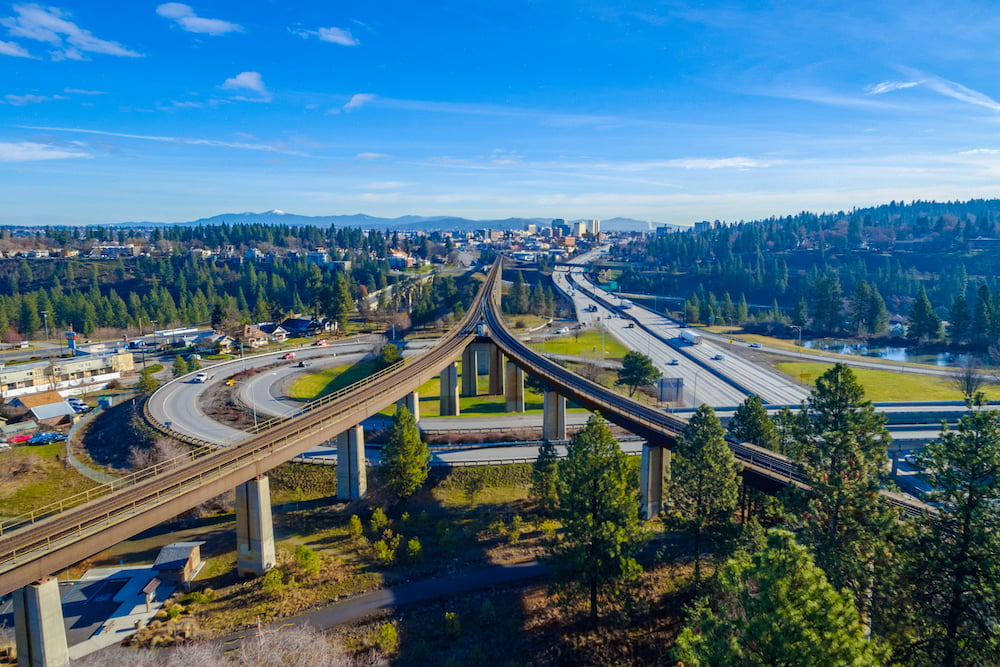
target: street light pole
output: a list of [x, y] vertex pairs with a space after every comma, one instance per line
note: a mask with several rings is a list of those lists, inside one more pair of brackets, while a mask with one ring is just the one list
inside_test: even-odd
[[791, 328], [797, 330], [798, 338], [798, 347], [802, 347], [802, 327], [797, 325], [790, 325]]
[[49, 338], [49, 330], [47, 317], [48, 313], [47, 311], [42, 311], [43, 319], [44, 317], [44, 322], [46, 342], [48, 342]]

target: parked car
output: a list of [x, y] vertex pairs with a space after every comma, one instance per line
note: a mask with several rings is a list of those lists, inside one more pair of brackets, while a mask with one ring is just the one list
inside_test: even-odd
[[206, 382], [208, 378], [208, 374], [205, 372], [198, 372], [192, 380], [192, 382], [197, 383], [202, 383]]
[[27, 442], [31, 439], [32, 436], [25, 434], [18, 434], [7, 438], [7, 442], [11, 444], [19, 444]]
[[289, 352], [279, 357], [284, 360], [289, 360], [294, 359], [296, 355], [295, 352]]
[[28, 439], [27, 444], [32, 445], [40, 445], [49, 444], [65, 440], [67, 438], [64, 434], [53, 432], [40, 432], [32, 436]]
[[627, 328], [631, 329], [635, 328], [635, 324], [634, 322], [630, 322], [629, 324], [628, 322]]
[[669, 363], [669, 365], [675, 366], [673, 365], [678, 365], [679, 363], [678, 359], [671, 359]]

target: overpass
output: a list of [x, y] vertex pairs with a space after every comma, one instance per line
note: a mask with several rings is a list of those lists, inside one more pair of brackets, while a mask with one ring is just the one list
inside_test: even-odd
[[[15, 591], [15, 621], [19, 652], [30, 656], [31, 664], [64, 665], [66, 650], [56, 583], [50, 575], [235, 487], [237, 491], [237, 564], [240, 574], [262, 574], [275, 564], [267, 471], [319, 444], [338, 437], [338, 496], [352, 498], [364, 497], [366, 489], [361, 421], [400, 399], [417, 408], [416, 389], [440, 373], [442, 414], [458, 414], [459, 392], [456, 357], [463, 357], [462, 392], [476, 394], [478, 355], [486, 352], [490, 361], [490, 394], [506, 394], [508, 411], [524, 410], [523, 377], [525, 370], [541, 378], [550, 387], [545, 393], [544, 437], [555, 439], [565, 438], [565, 403], [567, 397], [644, 438], [641, 487], [643, 509], [649, 517], [660, 511], [668, 455], [687, 422], [636, 402], [578, 376], [527, 348], [508, 329], [499, 310], [501, 260], [495, 263], [461, 323], [425, 354], [392, 366], [338, 392], [311, 403], [295, 418], [261, 423], [254, 436], [231, 444], [198, 443], [189, 453], [0, 524], [0, 595]], [[793, 461], [752, 444], [730, 443], [749, 481], [768, 490], [791, 484], [802, 486]]]

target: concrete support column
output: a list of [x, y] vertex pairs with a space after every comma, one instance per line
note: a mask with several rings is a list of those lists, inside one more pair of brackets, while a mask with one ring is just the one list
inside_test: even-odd
[[460, 413], [460, 407], [458, 387], [458, 377], [457, 364], [453, 362], [443, 369], [440, 375], [440, 416], [458, 416]]
[[506, 397], [505, 410], [508, 412], [525, 412], [524, 387], [524, 371], [512, 361], [506, 362]]
[[468, 397], [478, 395], [478, 379], [479, 375], [477, 347], [474, 345], [468, 345], [463, 352], [461, 360], [462, 365], [461, 378], [461, 396]]
[[670, 450], [663, 447], [646, 443], [642, 446], [640, 481], [640, 498], [641, 508], [646, 518], [651, 519], [657, 516], [663, 509], [664, 490], [666, 481], [669, 477]]
[[15, 637], [19, 666], [38, 667], [63, 667], [69, 664], [69, 654], [58, 584], [57, 579], [49, 578], [26, 586], [13, 592]]
[[260, 576], [276, 565], [276, 559], [268, 477], [262, 475], [236, 487], [237, 570], [240, 576]]
[[413, 416], [415, 420], [418, 424], [420, 419], [419, 396], [418, 392], [412, 392], [399, 401]]
[[337, 472], [337, 491], [338, 499], [347, 500], [357, 500], [365, 497], [367, 492], [367, 484], [365, 454], [365, 445], [363, 428], [358, 425], [339, 434], [337, 444], [338, 467]]
[[554, 391], [546, 390], [543, 395], [543, 428], [542, 439], [547, 440], [566, 440], [566, 398]]
[[505, 358], [500, 348], [494, 344], [490, 344], [488, 348], [489, 370], [489, 395], [494, 396], [504, 395], [505, 391], [505, 367], [504, 369]]

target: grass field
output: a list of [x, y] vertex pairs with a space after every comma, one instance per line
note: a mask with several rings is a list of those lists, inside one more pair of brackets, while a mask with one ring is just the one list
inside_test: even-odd
[[374, 358], [360, 361], [350, 366], [342, 366], [305, 373], [290, 386], [288, 393], [290, 397], [297, 400], [308, 401], [313, 400], [334, 392], [369, 376], [377, 369], [378, 363]]
[[[575, 332], [565, 335], [546, 339], [544, 343], [530, 343], [530, 347], [535, 350], [555, 354], [573, 355], [593, 359], [595, 355], [599, 357], [602, 349], [602, 335], [599, 331], [587, 330], [581, 331], [578, 336]], [[603, 348], [605, 352], [604, 359], [620, 359], [624, 357], [628, 350], [607, 332], [604, 336]]]
[[[949, 379], [911, 373], [852, 368], [865, 390], [866, 398], [875, 402], [890, 401], [931, 401], [948, 400], [957, 401], [962, 399], [961, 391], [949, 386]], [[775, 365], [779, 370], [811, 386], [822, 373], [831, 368], [833, 364], [790, 362]], [[983, 388], [990, 400], [1000, 400], [1000, 387], [989, 386]], [[801, 374], [808, 374], [808, 378], [801, 378]]]
[[35, 446], [19, 445], [0, 453], [0, 516], [12, 517], [20, 515], [94, 487], [95, 483], [76, 472], [65, 460], [65, 443], [55, 443], [48, 445]]

